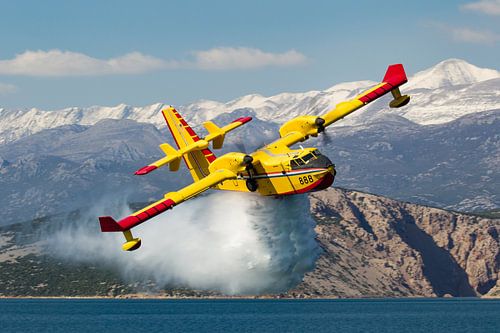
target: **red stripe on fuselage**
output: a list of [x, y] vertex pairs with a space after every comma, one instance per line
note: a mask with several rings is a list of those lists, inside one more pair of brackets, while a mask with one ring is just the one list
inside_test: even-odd
[[333, 182], [334, 178], [332, 174], [331, 173], [327, 173], [326, 175], [312, 184], [304, 188], [280, 194], [281, 195], [285, 195], [300, 194], [310, 192], [316, 190], [321, 190], [326, 188], [330, 186]]

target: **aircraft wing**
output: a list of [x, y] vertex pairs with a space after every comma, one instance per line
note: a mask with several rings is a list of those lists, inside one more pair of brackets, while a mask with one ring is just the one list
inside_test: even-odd
[[402, 64], [395, 64], [389, 66], [383, 79], [382, 82], [367, 90], [350, 100], [337, 104], [335, 108], [323, 115], [319, 116], [306, 115], [297, 117], [286, 122], [279, 130], [280, 138], [266, 147], [270, 148], [282, 145], [290, 146], [296, 143], [304, 141], [311, 136], [316, 136], [331, 124], [343, 118], [347, 115], [366, 105], [376, 99], [390, 92], [392, 93], [394, 99], [390, 103], [390, 107], [397, 108], [406, 105], [411, 98], [407, 95], [401, 95], [399, 87], [408, 81]]
[[219, 169], [211, 173], [206, 177], [199, 180], [175, 192], [171, 192], [165, 195], [164, 198], [116, 222], [112, 217], [108, 216], [99, 217], [101, 232], [123, 232], [127, 241], [121, 248], [128, 251], [134, 250], [140, 247], [141, 241], [139, 238], [133, 238], [130, 229], [142, 223], [183, 202], [228, 179], [233, 179], [238, 176], [232, 171], [225, 169]]

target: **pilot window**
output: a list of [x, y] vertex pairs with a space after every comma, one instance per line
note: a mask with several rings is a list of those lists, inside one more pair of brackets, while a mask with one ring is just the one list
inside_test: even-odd
[[314, 158], [314, 155], [310, 153], [308, 154], [303, 157], [302, 158], [305, 163], [306, 163], [310, 162], [308, 161]]
[[294, 166], [301, 166], [305, 164], [300, 158], [296, 158], [298, 159], [291, 160], [291, 165]]

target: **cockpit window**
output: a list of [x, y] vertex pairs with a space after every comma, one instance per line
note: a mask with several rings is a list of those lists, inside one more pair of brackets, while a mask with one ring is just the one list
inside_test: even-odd
[[305, 164], [300, 158], [296, 158], [298, 159], [291, 160], [292, 167], [293, 166], [301, 166]]
[[305, 155], [301, 157], [297, 155], [289, 155], [291, 159], [289, 163], [292, 170], [314, 168], [322, 168], [326, 169], [331, 167], [333, 164], [327, 156], [323, 155], [317, 150], [309, 150], [300, 152]]
[[315, 157], [312, 153], [310, 153], [302, 157], [302, 158], [305, 163], [309, 163], [307, 162]]
[[293, 167], [297, 167], [302, 166], [307, 164], [312, 160], [316, 159], [318, 157], [316, 156], [322, 155], [316, 150], [309, 153], [307, 154], [302, 157], [297, 157], [294, 159], [290, 161], [291, 166]]

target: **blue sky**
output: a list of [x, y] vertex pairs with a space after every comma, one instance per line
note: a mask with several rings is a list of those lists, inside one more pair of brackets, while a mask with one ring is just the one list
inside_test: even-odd
[[456, 1], [258, 1], [49, 1], [0, 0], [0, 107], [53, 109], [74, 106], [130, 104], [139, 106], [160, 102], [179, 105], [202, 99], [225, 101], [250, 93], [272, 95], [281, 92], [294, 92], [325, 89], [339, 82], [381, 78], [388, 64], [402, 62], [410, 75], [448, 58], [461, 58], [481, 67], [500, 69], [500, 0]]

